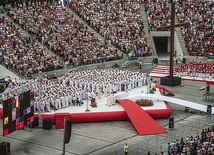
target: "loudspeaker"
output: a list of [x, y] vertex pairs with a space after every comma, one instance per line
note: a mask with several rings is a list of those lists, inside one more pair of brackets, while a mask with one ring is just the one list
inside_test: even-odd
[[8, 142], [1, 142], [0, 145], [0, 155], [5, 155], [11, 152], [10, 149], [10, 143]]
[[169, 128], [174, 128], [174, 117], [170, 118], [169, 119]]
[[34, 121], [32, 123], [32, 128], [38, 127], [39, 125], [39, 118], [38, 117], [34, 117]]
[[210, 115], [212, 112], [212, 105], [207, 105], [207, 115]]
[[4, 143], [0, 143], [0, 155], [6, 155], [6, 144]]
[[158, 58], [155, 58], [155, 64], [158, 64]]
[[153, 58], [153, 64], [158, 64], [158, 58]]
[[189, 107], [185, 107], [185, 112], [189, 112]]
[[66, 119], [65, 124], [65, 136], [64, 134], [65, 138], [64, 136], [64, 141], [66, 144], [69, 143], [71, 135], [72, 123], [73, 122], [69, 119]]
[[183, 58], [182, 63], [186, 64], [184, 63], [186, 63], [186, 58]]
[[52, 119], [50, 118], [45, 118], [43, 121], [43, 129], [47, 129], [48, 130], [52, 129]]

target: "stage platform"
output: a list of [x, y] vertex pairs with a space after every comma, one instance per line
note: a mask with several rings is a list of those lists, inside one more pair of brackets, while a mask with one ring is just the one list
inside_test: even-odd
[[[146, 86], [135, 88], [128, 92], [124, 92], [116, 93], [115, 96], [117, 100], [116, 104], [109, 107], [107, 105], [107, 98], [102, 95], [101, 99], [97, 99], [97, 107], [90, 107], [90, 101], [84, 100], [84, 104], [80, 106], [72, 106], [65, 108], [57, 110], [51, 110], [50, 112], [36, 113], [35, 114], [36, 117], [39, 117], [39, 114], [43, 119], [47, 118], [51, 118], [57, 129], [61, 129], [64, 128], [64, 118], [68, 118], [72, 120], [72, 122], [83, 122], [116, 121], [131, 120], [134, 126], [139, 127], [141, 123], [147, 122], [146, 118], [152, 119], [166, 119], [170, 117], [171, 111], [167, 102], [170, 102], [170, 104], [176, 104], [181, 106], [186, 107], [192, 108], [206, 113], [207, 106], [197, 103], [187, 101], [170, 97], [164, 96], [161, 85], [155, 84], [151, 84], [157, 88], [154, 94], [149, 94]], [[140, 107], [142, 110], [142, 115], [147, 117], [140, 117], [137, 121], [139, 124], [136, 126], [136, 118], [131, 116], [135, 116], [132, 110], [132, 114], [130, 116], [130, 111], [127, 110], [131, 108], [130, 101], [132, 102], [134, 108], [134, 102], [138, 99], [149, 99], [153, 101], [153, 106], [144, 107]], [[136, 129], [139, 134], [143, 135], [148, 134], [152, 134], [147, 132], [145, 133], [140, 131], [140, 132]], [[155, 134], [159, 133], [163, 133], [164, 131], [162, 128], [161, 130], [153, 132]], [[2, 116], [2, 106], [0, 103], [0, 116]], [[214, 114], [214, 109], [212, 106], [212, 114]], [[128, 108], [124, 108], [127, 103]], [[86, 111], [87, 108], [91, 111]], [[149, 129], [144, 130], [149, 132]]]
[[[64, 127], [64, 116], [65, 118], [69, 118], [74, 122], [88, 122], [109, 121], [116, 121], [127, 120], [131, 119], [127, 114], [125, 109], [123, 107], [118, 101], [125, 98], [129, 100], [129, 99], [135, 102], [136, 99], [143, 98], [152, 100], [154, 105], [153, 106], [145, 107], [141, 107], [143, 111], [147, 113], [152, 119], [161, 118], [165, 119], [170, 117], [171, 113], [170, 109], [167, 103], [162, 100], [156, 99], [152, 97], [143, 97], [142, 93], [143, 94], [147, 94], [147, 86], [143, 86], [141, 87], [135, 88], [130, 91], [126, 92], [122, 92], [114, 94], [117, 101], [116, 104], [109, 107], [107, 105], [107, 98], [103, 96], [102, 94], [101, 99], [97, 99], [97, 107], [92, 107], [90, 106], [91, 102], [88, 100], [83, 100], [84, 105], [78, 106], [71, 106], [57, 110], [52, 110], [49, 112], [35, 113], [35, 116], [39, 117], [39, 114], [42, 118], [43, 119], [48, 118], [52, 118], [54, 124], [55, 122], [57, 128], [59, 129]], [[158, 88], [154, 93], [153, 95], [161, 95], [161, 94]], [[144, 122], [146, 118], [140, 118], [141, 121]], [[91, 110], [86, 112], [86, 108], [87, 109]], [[2, 113], [0, 110], [0, 115], [2, 115]], [[136, 94], [137, 96], [133, 98]], [[162, 130], [161, 133], [163, 132]]]
[[[87, 102], [87, 100], [83, 100], [84, 104], [80, 106], [72, 106], [65, 108], [57, 110], [51, 110], [50, 112], [46, 112], [41, 114], [43, 119], [46, 118], [52, 118], [54, 123], [57, 119], [59, 121], [58, 117], [62, 118], [63, 113], [66, 117], [70, 117], [71, 118], [73, 122], [87, 122], [108, 121], [115, 121], [128, 120], [129, 118], [124, 109], [117, 101], [116, 104], [109, 107], [107, 105], [107, 98], [102, 95], [101, 99], [97, 99], [97, 107], [91, 107], [90, 105], [90, 101]], [[147, 98], [145, 99], [150, 99], [152, 100], [154, 105], [149, 107], [142, 107], [142, 109], [146, 111], [152, 118], [166, 118], [170, 117], [171, 113], [171, 112], [167, 103], [151, 97], [146, 97]], [[143, 86], [143, 87], [132, 89], [131, 91], [125, 92], [116, 93], [115, 96], [117, 100], [123, 99], [124, 98], [128, 99], [130, 98], [134, 101], [142, 94], [146, 94], [147, 92], [147, 86]], [[160, 96], [160, 92], [157, 88], [157, 91], [155, 91], [155, 94], [159, 94]], [[62, 128], [63, 124], [60, 125], [55, 127], [60, 128]], [[134, 98], [131, 97], [135, 95], [138, 94], [138, 97]], [[87, 109], [91, 110], [87, 112], [86, 113], [86, 108]], [[37, 112], [36, 116], [40, 115]], [[145, 98], [145, 97], [139, 97], [141, 98]], [[87, 103], [88, 105], [88, 109], [87, 107]], [[143, 122], [143, 117], [142, 120]]]

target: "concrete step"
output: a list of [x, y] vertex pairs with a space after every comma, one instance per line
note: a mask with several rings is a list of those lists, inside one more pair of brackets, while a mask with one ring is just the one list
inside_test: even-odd
[[147, 38], [147, 42], [149, 43], [150, 47], [152, 50], [152, 55], [153, 55], [157, 56], [156, 47], [155, 49], [154, 41], [153, 41], [151, 33], [149, 35], [148, 30], [149, 27], [148, 22], [147, 15], [145, 9], [145, 4], [143, 3], [141, 4], [140, 5], [140, 10], [142, 17], [144, 25], [144, 30], [146, 34]]
[[[177, 35], [180, 45], [181, 48], [184, 56], [187, 56], [188, 54], [186, 47], [185, 41], [181, 32], [181, 28], [176, 28], [176, 31]], [[177, 16], [175, 16], [175, 24], [179, 24]]]

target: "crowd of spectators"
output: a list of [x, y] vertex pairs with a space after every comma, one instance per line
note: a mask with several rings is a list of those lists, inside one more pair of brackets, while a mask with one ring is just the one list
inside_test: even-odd
[[30, 5], [26, 7], [18, 5], [17, 7], [12, 8], [8, 11], [8, 15], [12, 18], [14, 22], [20, 25], [24, 30], [28, 32], [46, 46], [52, 51], [61, 57], [66, 63], [68, 65], [70, 64], [76, 66], [76, 65], [89, 64], [104, 61], [120, 59], [121, 58], [118, 54], [116, 49], [110, 47], [101, 40], [95, 36], [93, 32], [91, 31], [72, 14], [65, 10], [62, 5], [56, 2], [52, 4], [45, 3], [41, 5], [35, 1], [34, 5]]
[[198, 130], [195, 137], [193, 136], [187, 136], [185, 140], [183, 137], [179, 140], [178, 139], [169, 143], [168, 142], [168, 147], [167, 149], [168, 155], [172, 154], [175, 155], [179, 154], [180, 155], [213, 155], [214, 153], [214, 126], [210, 126], [210, 127], [203, 129], [202, 128], [201, 134]]
[[185, 27], [181, 29], [185, 40], [187, 49], [189, 53], [189, 55], [196, 56], [207, 56], [211, 53], [214, 54], [214, 41], [213, 43], [214, 37], [214, 4], [213, 0], [200, 0], [196, 1], [192, 0], [188, 0], [184, 1], [180, 0], [176, 8], [176, 11], [179, 22], [185, 22], [190, 24], [190, 26], [189, 27]]
[[162, 1], [158, 0], [160, 1], [156, 1], [148, 2], [150, 1], [145, 1], [145, 10], [147, 14], [148, 21], [149, 27], [151, 31], [156, 31], [159, 27], [169, 25], [171, 21], [170, 10], [170, 4], [169, 2], [165, 0], [166, 1]]
[[202, 62], [192, 61], [184, 64], [182, 64], [175, 69], [176, 73], [184, 76], [190, 76], [206, 78], [212, 78], [214, 75], [214, 63], [212, 62]]
[[61, 66], [56, 56], [50, 55], [44, 48], [39, 46], [31, 36], [21, 31], [14, 23], [10, 21], [10, 19], [4, 16], [1, 16], [0, 19], [0, 61], [4, 63], [8, 69], [9, 68], [10, 68], [14, 70], [18, 73], [22, 75], [24, 75], [29, 72], [33, 73], [37, 73], [39, 71], [47, 71], [55, 69], [54, 65], [56, 68]]
[[[88, 64], [112, 60], [117, 60], [122, 58], [117, 49], [131, 56], [140, 56], [151, 55], [151, 51], [145, 35], [143, 21], [140, 11], [140, 7], [141, 1], [135, 0], [130, 1], [126, 0], [122, 1], [104, 0], [99, 1], [93, 0], [89, 1], [85, 0], [80, 1], [79, 0], [69, 1], [69, 5], [72, 10], [84, 20], [94, 29], [104, 37], [104, 40], [101, 40], [72, 14], [64, 9], [61, 4], [57, 2], [49, 3], [34, 2], [26, 6], [19, 4], [12, 7], [7, 7], [7, 15], [11, 17], [12, 21], [2, 16], [1, 19], [1, 40], [0, 59], [6, 66], [16, 70], [20, 75], [29, 71], [36, 72], [40, 70], [45, 71], [61, 68], [62, 64], [56, 55], [51, 55], [42, 47], [36, 43], [35, 39], [39, 40], [40, 42], [62, 58], [66, 65], [77, 65]], [[213, 41], [214, 37], [213, 10], [214, 3], [212, 0], [200, 1], [187, 0], [183, 1], [178, 0], [176, 4], [176, 12], [179, 22], [185, 22], [190, 23], [190, 27], [181, 28], [186, 44], [188, 50], [190, 55], [197, 55], [206, 56], [213, 52], [214, 45]], [[170, 3], [165, 0], [153, 1], [145, 0], [145, 8], [147, 13], [150, 30], [157, 30], [158, 27], [170, 24]], [[31, 35], [24, 34], [13, 22], [18, 24], [26, 31]], [[114, 44], [116, 49], [109, 45]]]
[[80, 1], [78, 0], [72, 0], [69, 4], [70, 8], [84, 20], [89, 25], [105, 38], [104, 42], [114, 45], [118, 48], [124, 53], [128, 54], [129, 53], [133, 56], [137, 57], [140, 56], [146, 56], [151, 55], [151, 50], [149, 45], [147, 41], [146, 35], [144, 31], [144, 27], [143, 20], [140, 10], [140, 5], [141, 1], [135, 0], [125, 0], [121, 1], [109, 0], [100, 0], [102, 1], [92, 0], [91, 1], [85, 0]]
[[[209, 56], [211, 53], [214, 54], [214, 17], [214, 2], [211, 0], [176, 0], [176, 15], [178, 19], [178, 22], [185, 23], [189, 23], [189, 26], [183, 27], [181, 29], [182, 34], [183, 34], [188, 52], [190, 56]], [[156, 0], [152, 1], [148, 0], [145, 0], [145, 10], [147, 13], [148, 19], [149, 29], [153, 31], [157, 30], [159, 27], [169, 25], [171, 21], [170, 10], [170, 3], [166, 0]]]

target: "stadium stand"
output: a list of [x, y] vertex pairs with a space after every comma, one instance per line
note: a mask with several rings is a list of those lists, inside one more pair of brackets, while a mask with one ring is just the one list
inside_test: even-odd
[[185, 40], [187, 49], [189, 53], [189, 55], [194, 56], [209, 56], [213, 54], [214, 52], [214, 41], [213, 43], [214, 37], [214, 19], [213, 17], [214, 13], [213, 11], [214, 3], [212, 0], [202, 1], [193, 1], [190, 0], [186, 1], [179, 1], [178, 5], [177, 6], [177, 15], [179, 22], [186, 22], [190, 23], [190, 27], [186, 27], [181, 29]]
[[59, 61], [56, 56], [52, 56], [48, 54], [46, 50], [42, 47], [39, 46], [31, 36], [24, 33], [12, 22], [6, 17], [2, 16], [0, 18], [1, 22], [0, 26], [1, 34], [1, 51], [2, 59], [1, 59], [8, 69], [9, 68], [10, 68], [14, 70], [18, 73], [22, 75], [24, 75], [29, 72], [37, 73], [39, 70], [44, 71], [49, 71], [54, 69], [53, 66], [60, 67]]
[[121, 51], [132, 56], [138, 57], [141, 56], [147, 56], [151, 55], [150, 48], [145, 35], [143, 22], [141, 14], [140, 15], [139, 4], [140, 2], [135, 0], [131, 1], [115, 1], [111, 0], [105, 1], [101, 1], [97, 2], [96, 0], [89, 1], [85, 0], [81, 1], [75, 0], [70, 2], [70, 8], [82, 18], [89, 25], [102, 35], [105, 39], [104, 42], [109, 42], [117, 47]]
[[[185, 40], [186, 46], [187, 49], [190, 56], [205, 56], [211, 58], [213, 58], [214, 44], [213, 42], [214, 38], [214, 24], [213, 13], [214, 15], [213, 9], [214, 3], [212, 0], [202, 1], [198, 0], [200, 1], [185, 0], [187, 1], [178, 0], [176, 4], [176, 13], [178, 20], [178, 22], [182, 22], [190, 23], [190, 26], [181, 28], [181, 31]], [[166, 26], [166, 25], [170, 24], [170, 2], [161, 0], [157, 1], [148, 1], [146, 0], [145, 7], [148, 17], [148, 21], [150, 28], [151, 31], [155, 31], [161, 26]]]

